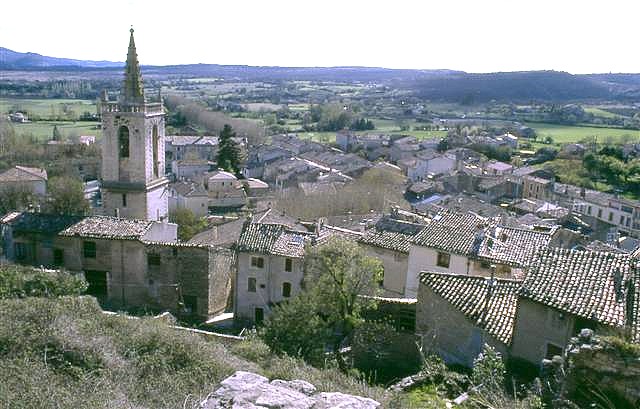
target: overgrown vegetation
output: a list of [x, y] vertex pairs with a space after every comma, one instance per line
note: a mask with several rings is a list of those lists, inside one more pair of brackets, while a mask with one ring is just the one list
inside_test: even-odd
[[198, 217], [189, 209], [185, 208], [179, 208], [169, 213], [169, 219], [171, 223], [176, 223], [178, 226], [178, 239], [182, 241], [187, 241], [197, 234], [207, 229], [208, 225], [206, 219]]
[[54, 270], [47, 270], [29, 267], [14, 265], [0, 265], [0, 299], [20, 298], [31, 297], [54, 297], [80, 295], [87, 289], [87, 284], [81, 275], [73, 274], [64, 271]]

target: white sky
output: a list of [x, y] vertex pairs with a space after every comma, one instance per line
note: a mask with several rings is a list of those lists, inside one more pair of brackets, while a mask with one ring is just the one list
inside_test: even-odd
[[156, 65], [202, 63], [293, 66], [340, 66], [352, 65], [397, 68], [443, 68], [480, 72], [552, 69], [576, 73], [607, 72], [640, 72], [640, 0], [579, 1], [575, 0], [389, 0], [385, 1], [337, 0], [180, 0], [108, 0], [104, 1], [58, 0], [3, 1], [0, 19], [0, 46], [22, 52], [30, 51], [50, 56], [82, 59], [125, 61], [129, 27], [133, 24], [140, 63]]

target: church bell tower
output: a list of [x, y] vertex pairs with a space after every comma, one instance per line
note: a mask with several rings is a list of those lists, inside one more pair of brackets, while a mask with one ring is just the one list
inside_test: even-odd
[[165, 176], [165, 116], [161, 99], [157, 102], [147, 102], [145, 96], [132, 28], [131, 30], [122, 91], [117, 101], [110, 101], [106, 92], [101, 99], [102, 131], [102, 198], [104, 215], [147, 220], [164, 220], [168, 214], [168, 180]]

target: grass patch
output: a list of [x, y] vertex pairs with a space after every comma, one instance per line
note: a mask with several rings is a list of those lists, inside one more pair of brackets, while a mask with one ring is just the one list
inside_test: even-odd
[[63, 137], [67, 138], [82, 135], [94, 135], [97, 139], [102, 135], [101, 130], [97, 126], [100, 122], [81, 122], [59, 121], [37, 121], [39, 122], [21, 123], [17, 123], [13, 124], [15, 130], [17, 135], [31, 135], [37, 139], [43, 141], [52, 139], [54, 126], [57, 126]]
[[548, 136], [553, 138], [554, 143], [571, 143], [578, 142], [586, 138], [596, 137], [598, 143], [608, 143], [617, 144], [632, 141], [640, 141], [640, 131], [617, 128], [577, 126], [560, 125], [544, 123], [526, 123], [526, 125], [532, 127], [536, 131], [538, 140], [542, 141]]
[[0, 113], [7, 113], [10, 111], [14, 111], [26, 112], [29, 117], [37, 117], [49, 119], [62, 118], [68, 118], [70, 114], [78, 117], [85, 112], [96, 114], [96, 101], [91, 100], [73, 99], [33, 99], [11, 98], [0, 98]]
[[95, 299], [91, 297], [30, 298], [0, 300], [0, 406], [16, 408], [50, 408], [143, 407], [161, 408], [194, 407], [212, 391], [216, 389], [219, 382], [237, 370], [252, 371], [272, 378], [289, 379], [304, 379], [316, 385], [317, 389], [353, 393], [385, 401], [387, 395], [382, 388], [371, 387], [361, 380], [346, 376], [333, 369], [316, 369], [292, 358], [275, 356], [258, 340], [245, 341], [230, 349], [214, 341], [208, 341], [197, 335], [176, 331], [168, 327], [163, 321], [150, 318], [132, 319], [122, 316], [104, 315]]
[[583, 107], [584, 111], [593, 115], [597, 117], [606, 118], [624, 118], [623, 116], [612, 112], [610, 112], [598, 107]]

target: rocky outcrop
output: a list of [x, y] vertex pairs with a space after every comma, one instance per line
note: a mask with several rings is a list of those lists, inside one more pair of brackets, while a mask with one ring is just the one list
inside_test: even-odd
[[371, 399], [337, 392], [330, 393], [324, 392], [318, 394], [315, 386], [305, 381], [299, 380], [286, 381], [282, 380], [274, 380], [270, 382], [266, 377], [249, 372], [237, 371], [235, 374], [221, 382], [221, 386], [200, 404], [201, 409], [375, 409], [380, 407], [380, 403]]

